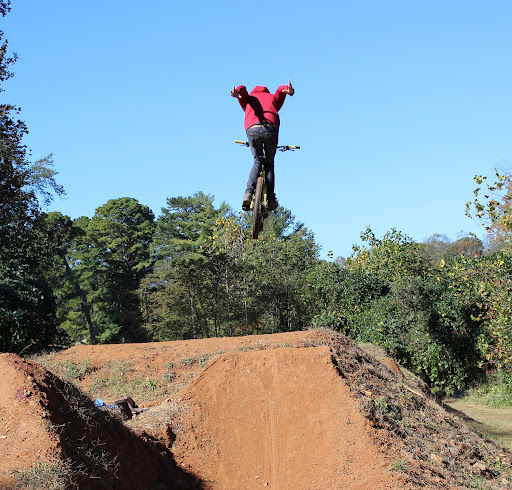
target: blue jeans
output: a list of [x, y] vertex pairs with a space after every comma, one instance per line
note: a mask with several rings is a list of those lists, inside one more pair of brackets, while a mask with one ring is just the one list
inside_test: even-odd
[[254, 193], [256, 183], [261, 171], [262, 165], [264, 164], [268, 197], [269, 201], [275, 201], [275, 196], [274, 189], [275, 185], [274, 164], [274, 160], [278, 144], [278, 136], [279, 130], [277, 126], [263, 124], [252, 126], [247, 130], [248, 141], [254, 158], [254, 163], [250, 173], [246, 188], [246, 192]]

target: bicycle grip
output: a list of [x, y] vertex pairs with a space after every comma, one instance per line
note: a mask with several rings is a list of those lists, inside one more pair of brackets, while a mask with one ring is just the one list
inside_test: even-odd
[[249, 143], [245, 141], [237, 140], [235, 140], [235, 143], [242, 144], [246, 146], [249, 146]]

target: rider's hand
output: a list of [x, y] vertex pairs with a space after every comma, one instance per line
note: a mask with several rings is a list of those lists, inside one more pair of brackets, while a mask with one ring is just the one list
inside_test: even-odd
[[293, 95], [295, 91], [292, 85], [290, 80], [288, 80], [288, 85], [287, 89], [284, 89], [284, 93], [285, 93], [291, 96]]
[[233, 88], [230, 93], [231, 96], [237, 98], [241, 98], [241, 95], [239, 91], [233, 85]]

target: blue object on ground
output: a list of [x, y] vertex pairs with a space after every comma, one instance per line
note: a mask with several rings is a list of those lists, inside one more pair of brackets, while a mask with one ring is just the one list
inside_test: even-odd
[[99, 398], [97, 398], [94, 403], [94, 404], [96, 407], [100, 407], [105, 406], [111, 409], [115, 409], [115, 405], [109, 404], [108, 405]]

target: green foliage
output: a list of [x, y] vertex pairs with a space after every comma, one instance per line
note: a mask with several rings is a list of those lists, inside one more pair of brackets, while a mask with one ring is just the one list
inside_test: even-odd
[[[466, 203], [466, 215], [481, 221], [490, 237], [498, 240], [509, 241], [512, 228], [512, 209], [511, 205], [512, 195], [512, 174], [508, 173], [502, 173], [496, 169], [495, 172], [494, 182], [490, 183], [487, 180], [487, 176], [477, 175], [473, 178], [478, 186], [474, 191], [474, 200]], [[479, 201], [481, 197], [484, 201]], [[481, 186], [486, 187], [483, 190]]]
[[222, 204], [219, 209], [215, 209], [213, 205], [214, 197], [199, 192], [190, 197], [179, 197], [167, 199], [167, 207], [163, 208], [157, 222], [157, 226], [153, 249], [157, 259], [165, 261], [179, 258], [191, 253], [201, 254], [213, 232], [216, 220], [229, 213], [228, 205]]
[[351, 269], [374, 274], [388, 281], [393, 282], [404, 276], [422, 276], [425, 271], [425, 266], [423, 258], [421, 254], [421, 246], [405, 235], [393, 228], [391, 231], [386, 232], [382, 239], [377, 239], [369, 226], [361, 235], [362, 241], [368, 244], [367, 248], [356, 245], [353, 246], [353, 254], [349, 258], [346, 265]]
[[428, 268], [437, 268], [442, 260], [446, 261], [446, 255], [452, 244], [446, 235], [442, 234], [434, 234], [425, 240], [421, 245], [420, 252], [424, 259]]
[[153, 239], [154, 229], [154, 216], [151, 210], [146, 206], [139, 204], [137, 200], [132, 198], [111, 199], [104, 205], [96, 209], [95, 215], [91, 220], [88, 227], [88, 238], [97, 251], [103, 265], [116, 275], [127, 275], [126, 279], [131, 286], [136, 286], [136, 282], [143, 276], [145, 271], [152, 265], [149, 249]]
[[253, 301], [253, 310], [261, 325], [261, 333], [272, 333], [280, 331], [288, 331], [300, 329], [310, 319], [307, 285], [304, 280], [317, 261], [317, 248], [312, 236], [305, 230], [300, 228], [288, 236], [270, 237], [255, 243], [249, 242], [245, 253], [242, 258], [249, 295]]
[[51, 154], [31, 164], [27, 182], [28, 187], [41, 196], [43, 201], [44, 205], [48, 205], [52, 202], [53, 198], [52, 192], [61, 197], [65, 195], [66, 193], [63, 187], [55, 181], [55, 177], [58, 172], [53, 169], [53, 155]]
[[44, 237], [44, 246], [42, 250], [40, 265], [56, 297], [58, 322], [72, 340], [81, 340], [86, 336], [85, 331], [88, 327], [90, 343], [96, 343], [96, 335], [91, 317], [91, 306], [88, 302], [86, 293], [81, 285], [79, 271], [84, 268], [76, 258], [76, 244], [85, 234], [85, 230], [75, 224], [69, 217], [57, 212], [53, 212], [44, 215], [44, 220], [39, 233]]
[[152, 270], [153, 262], [150, 252], [155, 230], [154, 215], [148, 207], [131, 198], [112, 199], [97, 209], [92, 219], [83, 217], [73, 220], [59, 213], [46, 214], [41, 235], [45, 237], [42, 265], [57, 298], [59, 322], [72, 341], [79, 342], [103, 343], [123, 341], [143, 341], [148, 337], [142, 326], [138, 289], [142, 280]]
[[309, 322], [311, 307], [304, 278], [317, 260], [317, 247], [312, 236], [300, 223], [296, 223], [290, 211], [282, 209], [269, 215], [260, 240], [254, 241], [250, 236], [250, 224], [246, 215], [235, 216], [223, 205], [218, 209], [213, 208], [213, 198], [199, 193], [189, 198], [169, 199], [169, 207], [157, 220], [157, 237], [154, 248], [157, 259], [154, 272], [143, 281], [140, 293], [146, 326], [155, 340], [272, 332], [299, 329]]
[[207, 313], [216, 307], [214, 300], [217, 293], [216, 281], [209, 266], [208, 261], [201, 257], [192, 256], [187, 259], [182, 259], [164, 267], [156, 269], [154, 273], [143, 281], [140, 293], [143, 297], [143, 311], [147, 311], [151, 314], [144, 318], [145, 325], [154, 340], [172, 340], [182, 338], [197, 338], [210, 336], [210, 324]]
[[[67, 243], [64, 267], [69, 264], [68, 279], [72, 287], [67, 305], [68, 309], [66, 329], [75, 339], [87, 337], [87, 309], [100, 342], [129, 341], [140, 341], [145, 339], [145, 334], [142, 328], [137, 291], [143, 278], [150, 270], [153, 263], [149, 250], [154, 234], [154, 215], [148, 207], [131, 198], [112, 199], [97, 209], [92, 219], [83, 218], [74, 222]], [[78, 317], [74, 312], [79, 307], [83, 316]]]
[[479, 259], [462, 257], [443, 268], [443, 273], [449, 277], [454, 295], [459, 301], [467, 304], [473, 302], [476, 306], [470, 317], [482, 323], [482, 331], [478, 339], [478, 346], [487, 362], [492, 366], [496, 367], [506, 380], [510, 380], [512, 375], [512, 258], [507, 253], [502, 252]]
[[375, 343], [385, 348], [389, 355], [410, 369], [425, 380], [429, 385], [438, 389], [451, 389], [464, 387], [478, 376], [478, 367], [481, 357], [475, 344], [480, 332], [479, 323], [471, 319], [471, 306], [454, 300], [447, 288], [448, 284], [441, 284], [433, 280], [426, 281], [413, 276], [404, 278], [392, 285], [390, 294], [374, 302], [371, 307], [353, 320], [352, 329], [358, 340]]
[[496, 408], [512, 407], [512, 384], [507, 375], [501, 373], [499, 374], [491, 375], [487, 381], [479, 386], [471, 390], [470, 393], [471, 400], [475, 400], [476, 403]]
[[[309, 279], [311, 294], [318, 309], [313, 321], [314, 326], [326, 326], [340, 331], [359, 342], [370, 342], [383, 348], [389, 355], [420, 376], [433, 387], [449, 389], [464, 387], [479, 376], [479, 363], [483, 358], [476, 344], [482, 332], [479, 318], [480, 307], [476, 296], [455, 294], [451, 277], [442, 271], [433, 276], [433, 271], [423, 257], [421, 248], [395, 229], [379, 241], [368, 228], [362, 237], [371, 244], [369, 250], [355, 247], [354, 254], [344, 267], [336, 263], [320, 263], [313, 269]], [[450, 244], [445, 242], [442, 257], [450, 248]]]
[[[32, 235], [39, 210], [37, 201], [33, 192], [27, 189], [29, 174], [29, 165], [26, 159], [26, 149], [22, 142], [23, 137], [28, 132], [26, 126], [22, 121], [13, 119], [13, 114], [19, 110], [11, 104], [0, 104], [0, 200], [1, 204], [0, 209], [0, 277], [15, 277], [28, 271], [33, 272], [35, 259], [32, 245], [33, 239]], [[11, 77], [8, 67], [15, 61], [15, 57], [7, 58], [7, 43], [5, 42], [0, 48], [0, 83]]]
[[19, 279], [5, 279], [0, 281], [0, 352], [18, 352], [25, 351], [29, 352], [46, 347], [58, 339], [58, 334], [55, 324], [55, 304], [53, 295], [47, 283], [39, 277], [27, 275]]
[[460, 238], [453, 243], [444, 235], [434, 234], [423, 242], [420, 250], [429, 269], [437, 269], [443, 263], [449, 262], [460, 256], [471, 257], [481, 257], [484, 251], [484, 247], [482, 241], [475, 237], [470, 235]]
[[482, 256], [483, 252], [483, 244], [481, 240], [473, 236], [467, 236], [459, 239], [449, 247], [445, 254], [444, 259], [447, 261], [453, 260], [454, 258], [462, 256], [469, 257], [478, 257]]
[[308, 283], [313, 302], [316, 306], [313, 321], [314, 327], [326, 327], [341, 331], [348, 335], [356, 336], [356, 332], [351, 332], [352, 319], [368, 310], [373, 301], [389, 293], [389, 287], [387, 283], [376, 275], [369, 272], [362, 272], [358, 270], [350, 270], [334, 262], [320, 262], [312, 269], [308, 279]]

